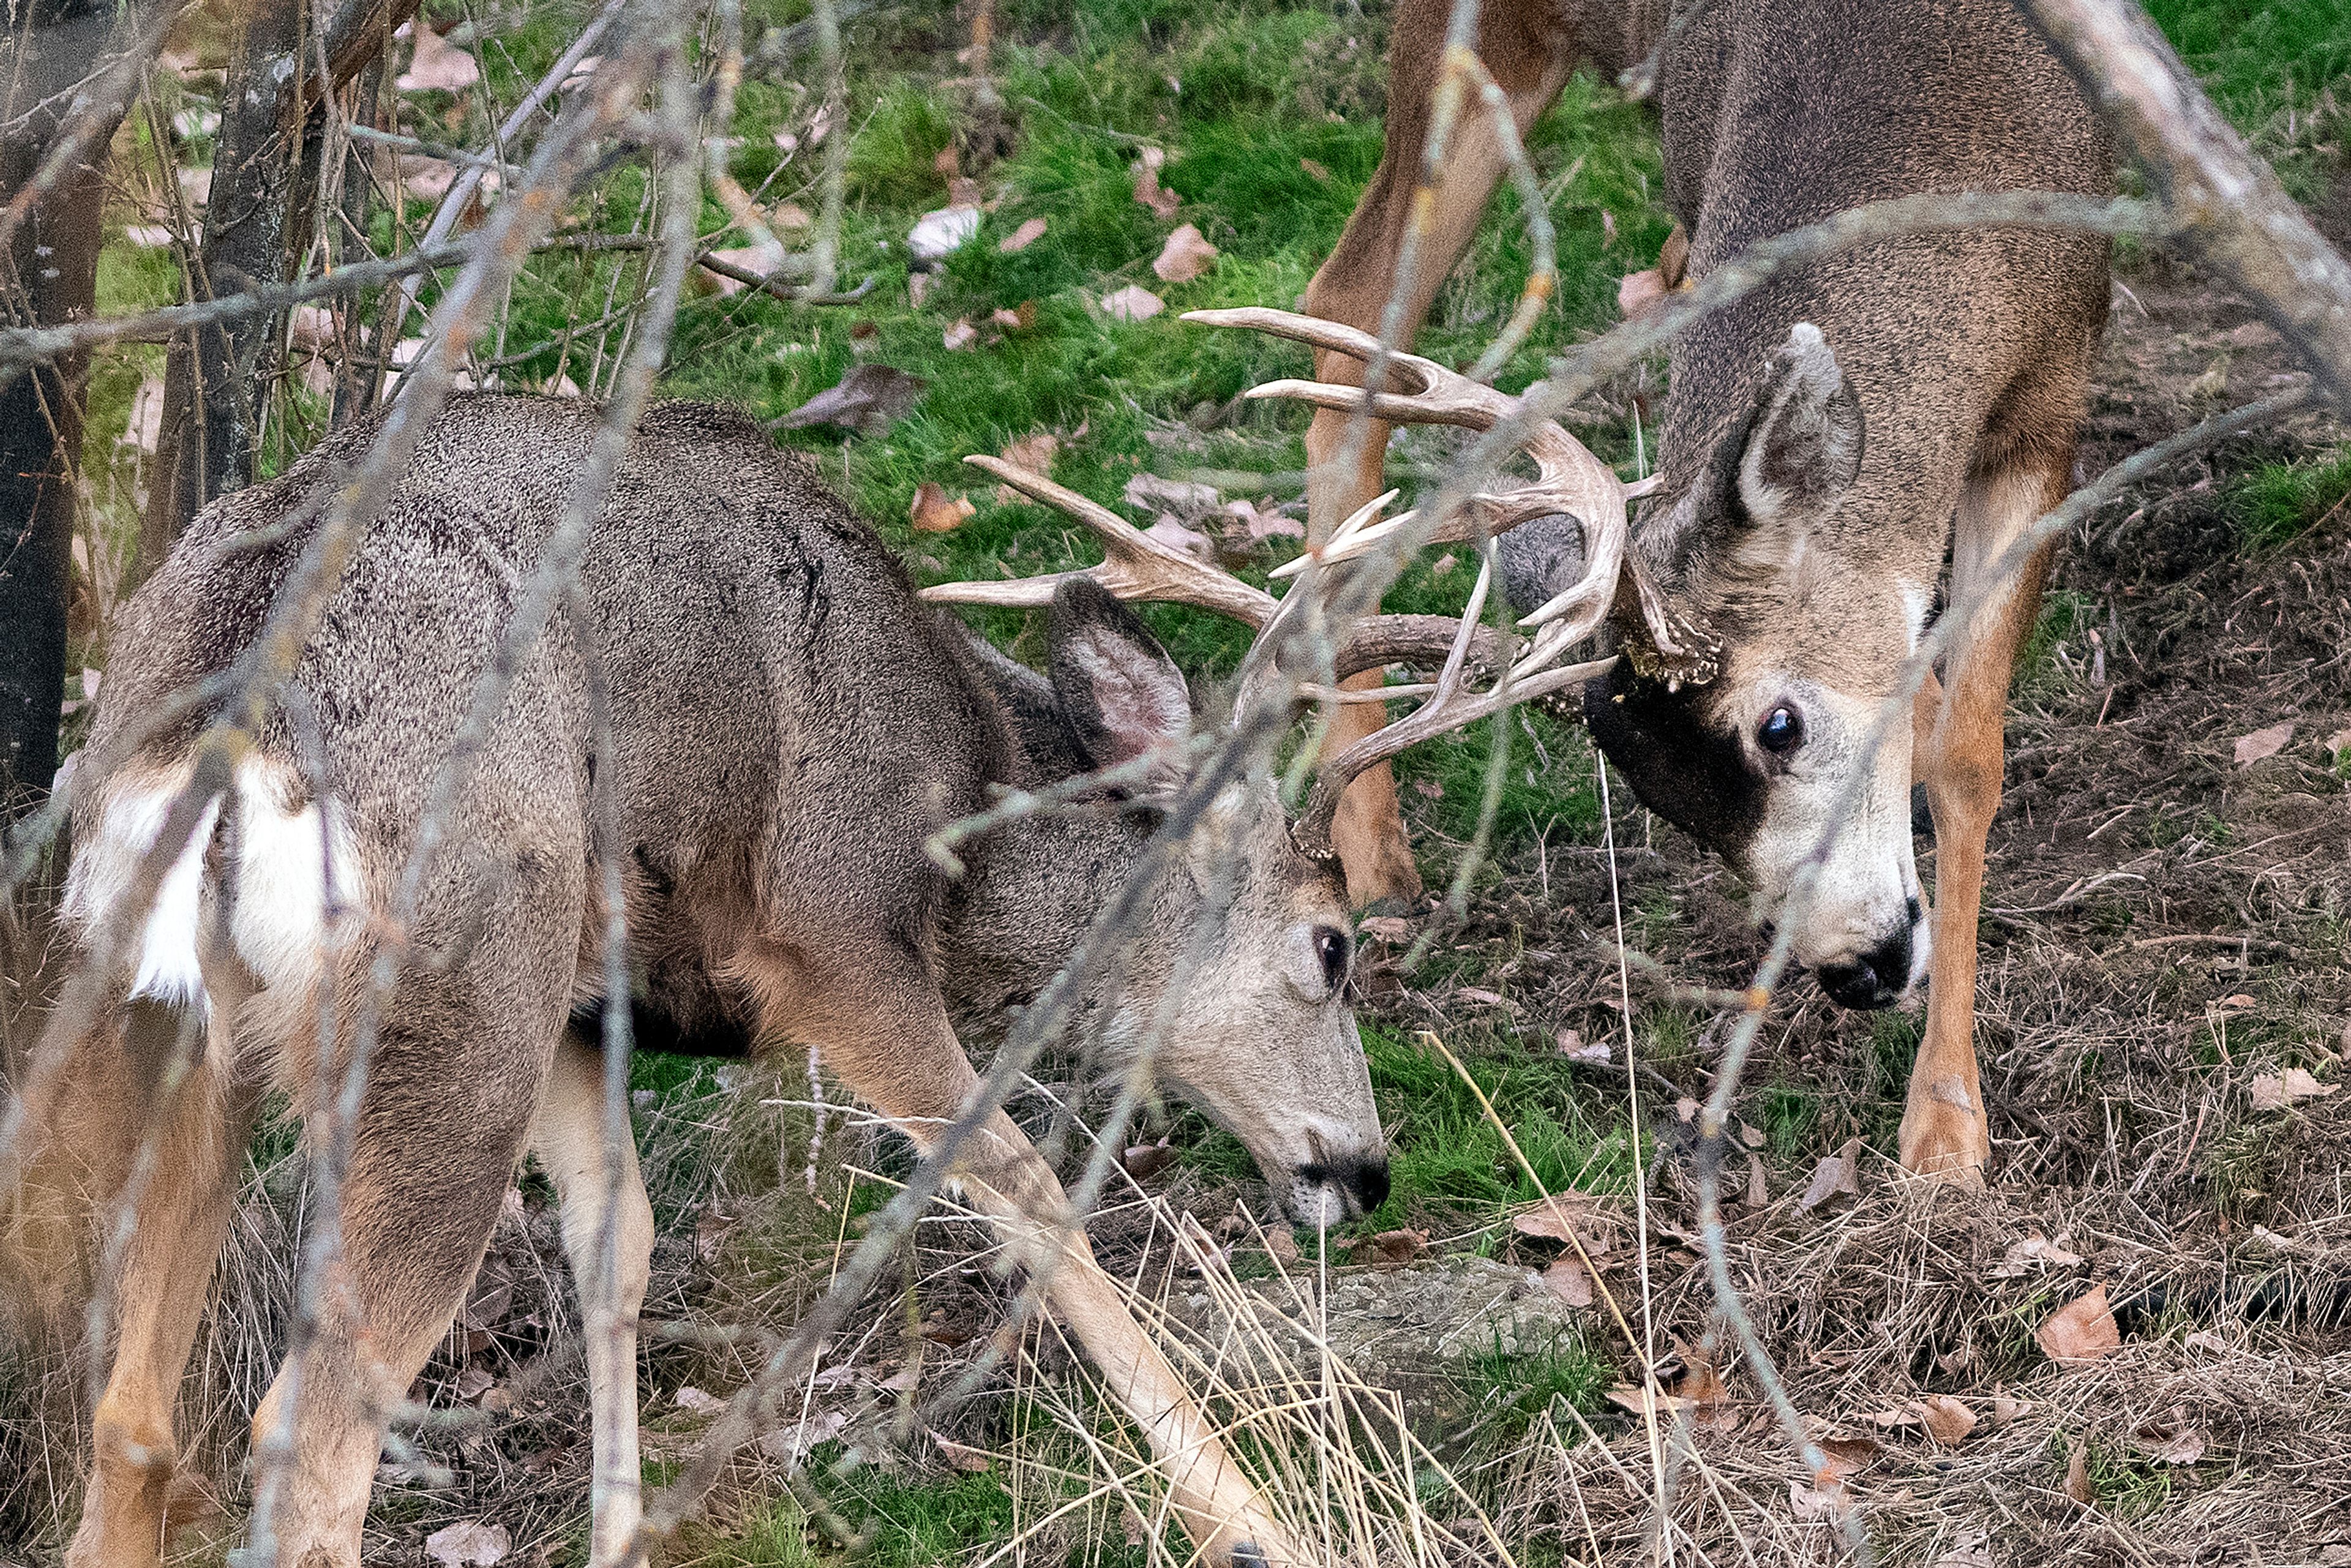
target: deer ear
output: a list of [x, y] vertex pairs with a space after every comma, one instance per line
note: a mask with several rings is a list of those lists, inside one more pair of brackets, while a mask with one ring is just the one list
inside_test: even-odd
[[1138, 616], [1096, 581], [1078, 576], [1057, 587], [1048, 620], [1049, 669], [1061, 711], [1081, 749], [1096, 767], [1109, 767], [1183, 740], [1191, 720], [1190, 695], [1183, 675]]
[[1761, 525], [1797, 519], [1825, 506], [1852, 483], [1858, 473], [1865, 446], [1864, 419], [1859, 402], [1818, 327], [1803, 321], [1793, 326], [1785, 343], [1774, 354], [1753, 413], [1737, 471], [1738, 497], [1750, 522]]

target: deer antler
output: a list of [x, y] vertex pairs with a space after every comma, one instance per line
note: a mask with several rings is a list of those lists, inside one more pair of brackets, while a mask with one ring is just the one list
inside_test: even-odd
[[[1604, 674], [1613, 658], [1562, 666], [1557, 660], [1614, 613], [1635, 665], [1696, 682], [1713, 674], [1713, 646], [1677, 615], [1629, 549], [1625, 486], [1554, 421], [1534, 422], [1524, 442], [1540, 475], [1532, 484], [1472, 497], [1469, 517], [1441, 521], [1426, 543], [1476, 541], [1482, 563], [1463, 617], [1375, 614], [1355, 624], [1331, 662], [1338, 678], [1394, 664], [1441, 664], [1436, 681], [1357, 692], [1302, 682], [1292, 687], [1299, 699], [1340, 702], [1422, 700], [1410, 714], [1324, 760], [1295, 832], [1302, 849], [1327, 857], [1332, 817], [1347, 786], [1365, 769], [1422, 740]], [[1267, 635], [1281, 615], [1319, 605], [1320, 594], [1296, 592], [1280, 601], [1155, 539], [1092, 501], [992, 456], [965, 459], [1082, 523], [1104, 542], [1106, 560], [1084, 571], [1122, 597], [1187, 603], [1249, 623], [1260, 633], [1242, 682], [1263, 673], [1258, 655], [1280, 641]], [[1397, 353], [1388, 362], [1414, 390], [1366, 395], [1362, 389], [1289, 379], [1252, 388], [1249, 397], [1289, 397], [1343, 412], [1364, 408], [1387, 423], [1449, 423], [1486, 431], [1518, 414], [1519, 401], [1418, 356]], [[1493, 537], [1531, 518], [1565, 513], [1580, 524], [1587, 566], [1579, 582], [1520, 624], [1534, 629], [1531, 639], [1515, 638], [1479, 624], [1493, 583]], [[1260, 330], [1366, 360], [1378, 351], [1377, 340], [1364, 331], [1290, 312], [1256, 308], [1187, 313], [1184, 319]], [[1351, 516], [1322, 547], [1272, 574], [1282, 578], [1361, 558], [1405, 524], [1413, 514], [1383, 519], [1394, 490]], [[1065, 573], [998, 583], [955, 583], [923, 591], [929, 601], [1029, 607], [1048, 603]], [[1468, 683], [1472, 667], [1496, 674], [1483, 692]]]

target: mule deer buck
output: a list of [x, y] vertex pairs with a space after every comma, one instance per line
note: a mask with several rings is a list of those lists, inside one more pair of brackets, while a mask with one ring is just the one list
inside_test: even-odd
[[[1593, 737], [1649, 806], [1724, 855], [1751, 883], [1760, 917], [1772, 922], [1862, 759], [1861, 739], [1928, 622], [1948, 555], [1953, 595], [1991, 591], [1918, 701], [1914, 731], [1877, 754], [1860, 815], [1838, 835], [1793, 939], [1795, 955], [1844, 1007], [1885, 1008], [1929, 976], [1928, 1008], [1899, 1141], [1906, 1168], [1975, 1181], [1991, 1151], [1972, 1037], [1977, 928], [1987, 833], [2001, 796], [2005, 697], [2017, 653], [2034, 623], [2048, 552], [2007, 584], [1988, 580], [2003, 547], [2069, 490], [2078, 421], [2107, 305], [2107, 242], [2078, 234], [1991, 230], [1881, 241], [1798, 269], [1698, 323], [1675, 345], [1659, 488], [1635, 521], [1635, 549], [1679, 610], [1722, 648], [1718, 678], [1671, 681], [1620, 663], [1585, 701]], [[1688, 237], [1688, 272], [1699, 277], [1750, 245], [1881, 197], [2022, 188], [2104, 194], [2114, 183], [2111, 144], [2064, 68], [2004, 0], [1834, 0], [1792, 7], [1752, 0], [1684, 0], [1691, 15], [1665, 37], [1658, 86], [1670, 206]], [[1446, 0], [1400, 0], [1384, 162], [1305, 299], [1312, 315], [1371, 328], [1395, 285], [1450, 8]], [[1522, 129], [1547, 107], [1580, 58], [1613, 72], [1646, 54], [1666, 23], [1660, 5], [1486, 6], [1477, 47]], [[1416, 327], [1506, 165], [1491, 124], [1463, 116], [1402, 305]], [[1340, 472], [1348, 415], [1330, 411], [1309, 432], [1311, 539], [1380, 489], [1384, 425]], [[1383, 892], [1403, 842], [1391, 800], [1365, 797], [1342, 828], [1351, 888]], [[1503, 540], [1505, 575], [1523, 610], [1549, 597], [1570, 550], [1538, 526]], [[1938, 848], [1933, 928], [1915, 865], [1908, 803], [1913, 775], [1924, 782]], [[1343, 381], [1349, 362], [1332, 355], [1317, 374]]]
[[[653, 1218], [632, 1148], [607, 1157], [591, 1016], [603, 995], [601, 856], [624, 865], [634, 1010], [654, 1040], [685, 1051], [802, 1042], [920, 1147], [957, 1117], [977, 1082], [950, 1019], [996, 1019], [1044, 988], [1135, 865], [1185, 772], [1193, 706], [1183, 677], [1120, 597], [1177, 599], [1265, 625], [1280, 607], [1037, 476], [997, 464], [1001, 478], [1079, 517], [1111, 547], [1103, 566], [1043, 583], [968, 585], [934, 597], [1049, 605], [1050, 674], [1032, 673], [917, 597], [877, 536], [752, 423], [728, 411], [680, 403], [645, 417], [589, 545], [581, 625], [559, 622], [528, 654], [432, 862], [353, 1125], [337, 1283], [300, 1368], [284, 1367], [256, 1416], [256, 1435], [291, 1419], [274, 1536], [285, 1563], [354, 1563], [386, 1418], [453, 1320], [519, 1157], [533, 1152], [555, 1181], [576, 1279], [611, 1238], [619, 1317], [589, 1322], [600, 1565], [627, 1561], [638, 1536], [633, 1320], [646, 1287]], [[153, 1568], [175, 1461], [172, 1409], [263, 1093], [282, 1086], [317, 1137], [340, 1077], [312, 1040], [322, 1016], [349, 1022], [381, 946], [430, 785], [600, 427], [589, 404], [481, 395], [453, 401], [361, 543], [276, 709], [221, 787], [190, 786], [204, 715], [141, 741], [77, 801], [67, 926], [82, 951], [120, 951], [112, 1004], [97, 1021], [55, 1020], [53, 1093], [26, 1118], [50, 1140], [31, 1171], [68, 1171], [103, 1210], [143, 1137], [160, 1156], [110, 1283], [118, 1319], [72, 1568]], [[1155, 1072], [1245, 1142], [1293, 1216], [1326, 1223], [1377, 1207], [1387, 1190], [1384, 1149], [1346, 990], [1351, 927], [1326, 830], [1346, 769], [1501, 706], [1466, 680], [1473, 656], [1533, 694], [1589, 677], [1556, 664], [1568, 628], [1521, 647], [1445, 617], [1363, 621], [1332, 655], [1338, 673], [1442, 660], [1442, 689], [1393, 732], [1341, 759], [1294, 825], [1266, 779], [1220, 792], [1195, 847], [1149, 889], [1121, 981], [1083, 999], [1112, 1059], [1165, 1031]], [[1214, 1562], [1303, 1561], [1092, 1256], [1049, 1166], [1000, 1109], [957, 1157], [961, 1181], [1151, 1437], [1186, 1529]], [[130, 604], [92, 745], [103, 756], [168, 696], [227, 667], [252, 639], [370, 430], [340, 431], [280, 478], [216, 502]], [[1532, 441], [1546, 480], [1491, 506], [1590, 517], [1594, 560], [1621, 558], [1626, 524], [1614, 477], [1553, 426]], [[1034, 788], [1116, 766], [1124, 783], [1083, 809], [1019, 817], [966, 847], [956, 880], [925, 853], [935, 831], [985, 807], [992, 785]], [[623, 843], [602, 845], [591, 825], [590, 653], [609, 676]], [[1423, 395], [1390, 398], [1387, 416], [1492, 424], [1511, 401], [1418, 361]], [[1219, 934], [1177, 990], [1178, 961], [1213, 887], [1226, 896]], [[1249, 323], [1310, 338], [1337, 330], [1266, 312]]]

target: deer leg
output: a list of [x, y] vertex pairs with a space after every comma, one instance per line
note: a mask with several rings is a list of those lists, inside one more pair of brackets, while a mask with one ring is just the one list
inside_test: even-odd
[[[636, 1322], [647, 1288], [654, 1224], [632, 1140], [625, 1135], [611, 1150], [619, 1168], [606, 1158], [602, 1058], [595, 1045], [574, 1032], [560, 1042], [531, 1132], [530, 1145], [559, 1193], [565, 1250], [580, 1300], [590, 1391], [593, 1443], [590, 1568], [621, 1563], [641, 1521], [641, 1473], [637, 1442]], [[608, 1302], [596, 1284], [608, 1248], [614, 1285]]]
[[[120, 1160], [108, 1160], [117, 1181], [131, 1176], [140, 1143], [152, 1137], [149, 1171], [137, 1191], [133, 1227], [110, 1282], [118, 1333], [108, 1380], [93, 1417], [93, 1467], [78, 1527], [67, 1553], [68, 1568], [150, 1568], [162, 1560], [166, 1491], [178, 1460], [172, 1410], [208, 1293], [208, 1282], [233, 1215], [237, 1168], [259, 1100], [253, 1087], [233, 1082], [227, 1007], [215, 1006], [207, 1025], [184, 1009], [138, 1001], [123, 1007], [110, 1027], [78, 1042], [84, 1054], [120, 1047], [134, 1077], [152, 1075], [152, 1081], [110, 1107], [122, 1134]], [[73, 1101], [103, 1082], [125, 1088], [117, 1075], [99, 1070], [77, 1078], [57, 1111], [72, 1124], [96, 1120]], [[112, 1223], [111, 1203], [98, 1207], [103, 1223]]]
[[[955, 1175], [967, 1202], [988, 1218], [1019, 1265], [1044, 1280], [1046, 1298], [1096, 1364], [1121, 1406], [1147, 1432], [1186, 1529], [1207, 1563], [1251, 1568], [1302, 1562], [1158, 1347], [1140, 1328], [1119, 1288], [1101, 1270], [1051, 1169], [1011, 1119], [998, 1109], [956, 1155]], [[772, 944], [736, 966], [759, 998], [761, 1038], [813, 1040], [831, 1069], [928, 1155], [975, 1093], [978, 1082], [919, 956], [900, 947], [895, 962], [867, 962], [852, 972]], [[893, 947], [885, 936], [863, 943], [845, 933], [834, 946], [869, 956]]]
[[[471, 967], [445, 978], [403, 985], [388, 1004], [342, 1188], [341, 1264], [324, 1281], [305, 1280], [303, 1289], [319, 1291], [319, 1326], [300, 1363], [282, 1369], [254, 1418], [256, 1499], [271, 1499], [275, 1561], [300, 1568], [357, 1568], [363, 1520], [388, 1419], [452, 1322], [482, 1259], [547, 1075], [550, 1044], [560, 1036], [567, 1001], [562, 987], [473, 972]], [[569, 980], [575, 956], [557, 945], [542, 972]], [[489, 931], [475, 950], [513, 949], [513, 932]]]
[[[1507, 165], [1489, 113], [1472, 95], [1450, 134], [1441, 183], [1426, 212], [1412, 276], [1397, 277], [1401, 252], [1411, 229], [1449, 5], [1424, 1], [1401, 6], [1391, 52], [1391, 98], [1383, 159], [1335, 249], [1308, 286], [1304, 313], [1377, 332], [1392, 295], [1404, 310], [1399, 347], [1408, 348], [1437, 292], [1478, 227], [1490, 193]], [[1391, 773], [1384, 762], [1358, 777], [1343, 798], [1332, 831], [1354, 904], [1419, 895], [1422, 883], [1403, 831]], [[1381, 492], [1389, 424], [1318, 409], [1306, 434], [1310, 544], [1321, 545], [1342, 520]], [[1482, 18], [1479, 52], [1508, 96], [1513, 117], [1521, 131], [1554, 99], [1573, 63], [1565, 37], [1535, 14], [1544, 7], [1494, 7]], [[1333, 752], [1378, 728], [1387, 718], [1376, 705], [1350, 704], [1333, 709], [1326, 748]], [[1361, 385], [1364, 366], [1348, 356], [1326, 350], [1316, 353], [1315, 378], [1338, 384]], [[1367, 672], [1346, 684], [1360, 690], [1381, 685], [1380, 672]]]
[[2062, 468], [2054, 483], [2042, 471], [2012, 471], [1970, 480], [1959, 508], [1951, 591], [1955, 604], [1982, 591], [1989, 596], [1949, 649], [1932, 740], [1920, 758], [1936, 833], [1935, 896], [1927, 1029], [1911, 1075], [1900, 1137], [1901, 1163], [1910, 1172], [1978, 1184], [1991, 1149], [1973, 1040], [1978, 931], [1986, 841], [2000, 800], [2004, 766], [2004, 712], [2015, 659], [2034, 624], [2050, 552], [2043, 549], [2013, 579], [1996, 584], [1990, 576], [2000, 555], [2064, 488]]

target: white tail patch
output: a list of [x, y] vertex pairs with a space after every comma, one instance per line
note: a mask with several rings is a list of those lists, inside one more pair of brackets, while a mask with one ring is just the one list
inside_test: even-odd
[[[356, 902], [360, 872], [347, 824], [331, 802], [304, 800], [291, 770], [272, 759], [248, 757], [236, 771], [235, 866], [229, 876], [211, 852], [220, 826], [221, 797], [205, 801], [190, 836], [162, 878], [135, 944], [112, 932], [120, 951], [137, 953], [130, 996], [204, 1009], [204, 954], [224, 934], [236, 956], [265, 987], [308, 985], [325, 940], [329, 894], [339, 905]], [[77, 848], [66, 894], [66, 915], [90, 938], [123, 917], [140, 864], [165, 829], [192, 774], [192, 764], [112, 789], [99, 811], [97, 829]], [[230, 912], [225, 933], [217, 928], [224, 898]]]

